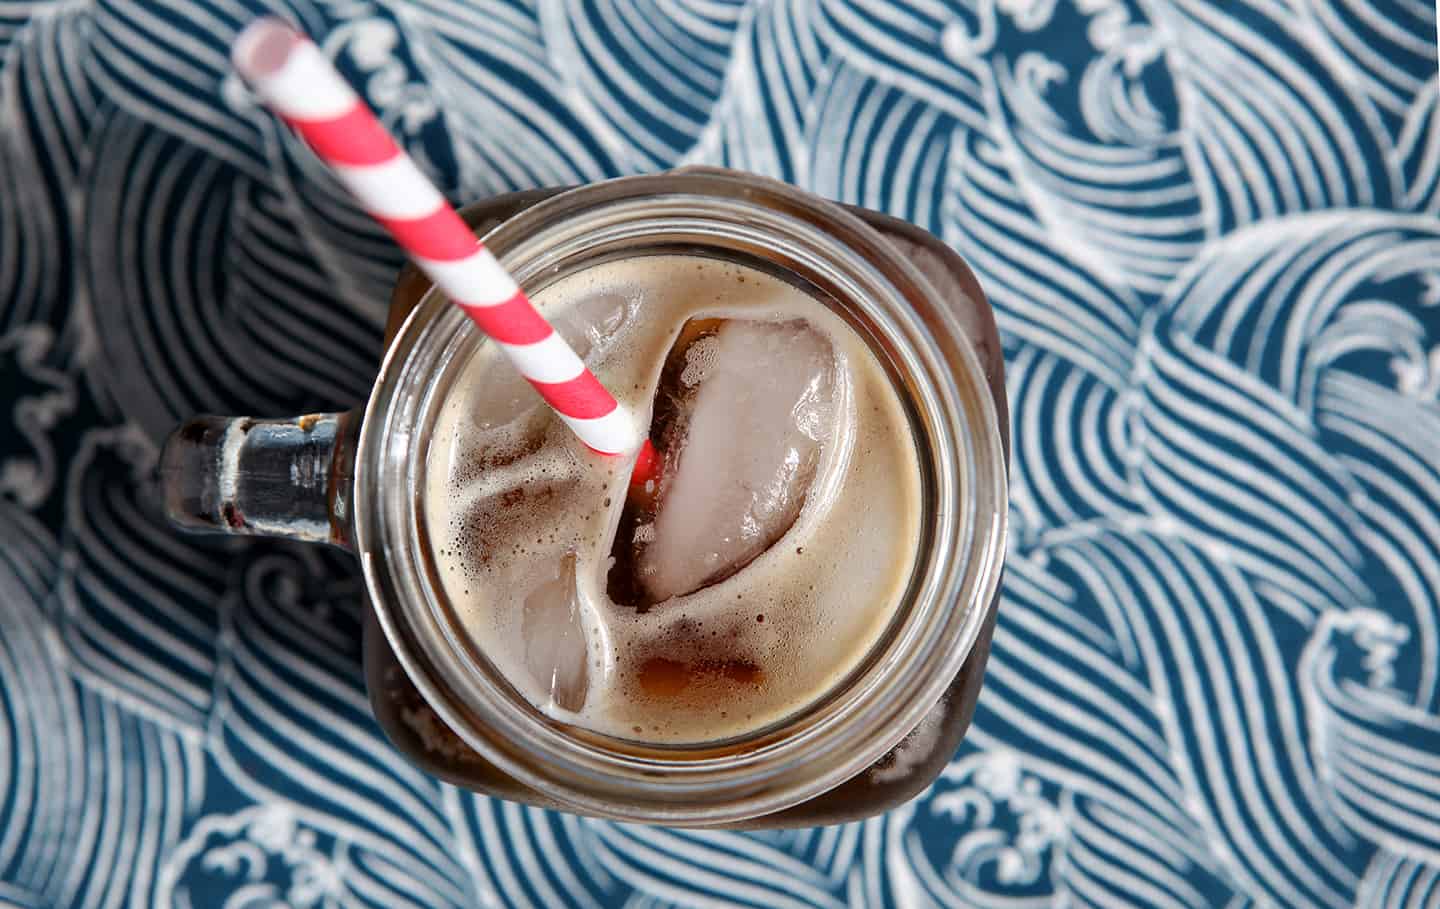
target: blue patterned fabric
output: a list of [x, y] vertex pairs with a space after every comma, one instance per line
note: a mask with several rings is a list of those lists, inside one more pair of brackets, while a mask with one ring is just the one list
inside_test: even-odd
[[941, 236], [972, 262], [1000, 315], [1013, 420], [1013, 538], [995, 647], [973, 730], [941, 780], [914, 802], [865, 824], [777, 833], [679, 832], [593, 821], [472, 797], [414, 771], [386, 744], [369, 713], [359, 670], [360, 581], [348, 556], [294, 545], [182, 539], [161, 522], [150, 471], [166, 431], [193, 412], [285, 415], [361, 402], [373, 377], [396, 252], [301, 146], [251, 100], [225, 64], [228, 41], [262, 6], [252, 0], [11, 1], [0, 4], [0, 905], [29, 906], [610, 906], [1367, 907], [1440, 906], [1440, 150], [1434, 8], [1428, 0], [807, 0], [760, 2], [625, 0], [311, 0], [282, 9], [316, 37], [455, 200], [703, 161], [750, 169], [911, 220]]

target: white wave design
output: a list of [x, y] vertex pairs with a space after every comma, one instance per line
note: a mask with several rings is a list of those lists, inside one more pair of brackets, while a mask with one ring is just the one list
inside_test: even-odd
[[1243, 0], [1250, 19], [1243, 22], [1223, 6], [1205, 0], [1180, 0], [1167, 6], [1161, 23], [1173, 33], [1173, 45], [1183, 57], [1187, 77], [1180, 87], [1180, 107], [1193, 117], [1193, 144], [1206, 172], [1201, 191], [1211, 198], [1220, 227], [1227, 230], [1258, 220], [1294, 212], [1331, 207], [1387, 205], [1395, 198], [1399, 177], [1385, 163], [1387, 141], [1370, 106], [1352, 96], [1347, 79], [1320, 64], [1301, 36], [1286, 28], [1286, 14], [1277, 6]]
[[885, 5], [841, 0], [816, 0], [820, 14], [819, 29], [849, 63], [884, 84], [895, 86], [968, 125], [978, 127], [986, 123], [983, 100], [985, 73], [977, 58], [993, 46], [997, 5], [990, 0], [941, 3], [910, 0]]
[[1371, 383], [1341, 375], [1327, 378], [1320, 402], [1320, 424], [1348, 449], [1344, 460], [1365, 492], [1357, 498], [1357, 509], [1364, 521], [1366, 544], [1386, 566], [1402, 599], [1390, 607], [1412, 632], [1421, 656], [1417, 669], [1404, 680], [1417, 705], [1432, 710], [1440, 696], [1440, 639], [1436, 581], [1440, 579], [1440, 538], [1433, 534], [1440, 526], [1440, 472], [1426, 454], [1426, 432], [1440, 431], [1440, 417], [1428, 410], [1396, 407], [1392, 393]]
[[714, 102], [721, 95], [733, 39], [746, 12], [744, 3], [722, 0], [639, 0], [623, 5], [598, 5], [568, 0], [541, 0], [540, 21], [551, 62], [563, 67], [571, 92], [580, 109], [610, 147], [622, 172], [673, 166], [693, 144], [709, 120]]
[[74, 378], [52, 365], [58, 343], [47, 325], [31, 323], [0, 336], [0, 381], [11, 391], [15, 404], [9, 412], [0, 416], [3, 434], [12, 441], [6, 456], [0, 456], [0, 492], [25, 507], [36, 507], [50, 495], [58, 478], [60, 460], [49, 434], [76, 409], [78, 397]]
[[359, 674], [359, 580], [333, 556], [295, 547], [253, 549], [247, 553], [224, 606], [225, 661], [217, 673], [218, 692], [209, 737], [211, 752], [232, 783], [261, 805], [299, 798], [297, 820], [329, 837], [345, 853], [346, 887], [368, 905], [464, 906], [493, 889], [473, 852], [470, 827], [444, 786], [406, 763], [375, 728]]
[[[1205, 906], [1227, 891], [1222, 881], [1123, 816], [1035, 773], [1021, 752], [998, 748], [980, 753], [965, 753], [947, 770], [929, 798], [896, 811], [887, 819], [886, 850], [895, 905], [931, 905], [1021, 909], [1059, 905], [1104, 906], [1118, 905]], [[946, 820], [944, 832], [915, 829], [926, 818]]]
[[740, 23], [725, 76], [726, 88], [716, 101], [710, 119], [682, 160], [686, 163], [705, 163], [751, 171], [809, 187], [815, 128], [820, 121], [814, 99], [833, 72], [834, 62], [827, 41], [815, 31], [813, 5], [808, 2], [762, 4]]
[[[1416, 709], [1394, 690], [1393, 661], [1410, 636], [1406, 628], [1373, 609], [1323, 615], [1301, 657], [1302, 686], [1311, 704], [1313, 746], [1321, 757], [1324, 770], [1319, 781], [1339, 818], [1351, 829], [1370, 840], [1383, 843], [1388, 850], [1432, 865], [1440, 858], [1440, 830], [1431, 811], [1440, 792], [1437, 782], [1437, 747], [1440, 743], [1440, 718]], [[1342, 653], [1347, 648], [1360, 653]]]
[[[0, 903], [31, 906], [678, 907], [1419, 907], [1440, 906], [1440, 231], [1440, 144], [1433, 3], [1348, 0], [786, 0], [604, 0], [319, 0], [267, 6], [246, 0], [99, 0], [93, 4], [0, 2], [0, 810]], [[886, 816], [842, 827], [757, 833], [664, 830], [592, 820], [481, 798], [432, 780], [397, 756], [371, 718], [358, 663], [362, 588], [344, 556], [276, 544], [181, 540], [160, 522], [150, 475], [157, 442], [175, 421], [201, 410], [273, 414], [356, 405], [368, 392], [398, 253], [297, 141], [258, 106], [227, 69], [226, 44], [264, 6], [311, 31], [430, 175], [456, 200], [697, 162], [746, 168], [913, 221], [953, 243], [981, 277], [1001, 325], [1014, 444], [1011, 555], [985, 688], [969, 736], [940, 780]]]
[[[1080, 12], [1058, 12], [1041, 28], [1026, 29], [1012, 46], [995, 52], [995, 93], [1000, 103], [991, 118], [1004, 124], [1006, 145], [1013, 149], [1016, 178], [1056, 244], [1118, 285], [1157, 294], [1214, 230], [1214, 211], [1206, 211], [1191, 169], [1185, 133], [1179, 129], [1183, 112], [1171, 102], [1176, 90], [1165, 36], [1143, 20], [1132, 21], [1118, 8], [1093, 19]], [[1059, 35], [1084, 33], [1094, 52], [1084, 69], [1068, 66], [1048, 55]]]
[[33, 321], [62, 326], [72, 295], [69, 261], [74, 245], [65, 212], [65, 188], [74, 182], [85, 147], [84, 124], [94, 113], [96, 98], [81, 69], [78, 51], [86, 44], [89, 20], [74, 9], [58, 9], [36, 16], [13, 43], [5, 42], [5, 64], [0, 73], [0, 112], [6, 127], [0, 135], [0, 188], [7, 203], [0, 207], [0, 279], [6, 291], [0, 310], [0, 331]]
[[1323, 32], [1333, 53], [1344, 61], [1344, 68], [1382, 110], [1392, 115], [1403, 115], [1411, 99], [1420, 92], [1424, 73], [1436, 67], [1436, 7], [1421, 0], [1404, 0], [1382, 6], [1351, 0], [1311, 0], [1300, 5]]
[[0, 713], [4, 720], [0, 748], [0, 872], [7, 882], [3, 896], [20, 904], [98, 907], [149, 903], [155, 865], [177, 843], [183, 819], [198, 809], [203, 786], [203, 758], [197, 737], [178, 735], [148, 722], [105, 695], [76, 685], [65, 669], [45, 604], [60, 582], [56, 543], [33, 519], [0, 504], [0, 509], [0, 679], [7, 693], [24, 691], [24, 700], [8, 698]]
[[833, 891], [831, 879], [820, 870], [761, 839], [730, 832], [684, 832], [617, 824], [596, 827], [595, 850], [611, 873], [634, 888], [657, 895], [679, 905], [766, 907], [793, 909], [797, 907], [836, 907], [844, 903]]
[[[114, 108], [103, 110], [93, 127], [109, 152], [95, 159], [88, 181], [93, 188], [85, 215], [87, 296], [99, 348], [89, 366], [95, 392], [159, 440], [175, 422], [198, 411], [225, 412], [243, 406], [274, 412], [322, 410], [363, 399], [377, 341], [384, 286], [376, 274], [366, 283], [366, 269], [347, 270], [328, 244], [344, 239], [343, 226], [303, 207], [303, 200], [283, 199], [254, 185], [199, 149], [181, 143]], [[338, 285], [326, 275], [333, 263], [335, 273], [350, 275]], [[120, 224], [145, 224], [145, 231], [116, 231]], [[296, 249], [313, 248], [314, 258], [296, 258]], [[210, 193], [225, 204], [199, 204]], [[104, 381], [113, 374], [128, 377], [124, 384]], [[343, 298], [362, 311], [336, 304]], [[203, 298], [203, 308], [185, 304]], [[304, 225], [308, 243], [297, 234]]]
[[1433, 76], [1411, 102], [1396, 141], [1395, 155], [1406, 186], [1405, 207], [1411, 210], [1440, 214], [1440, 122], [1437, 118], [1437, 105], [1440, 101], [1440, 82]]
[[[1064, 670], [1057, 654], [1074, 654], [1076, 663], [1105, 666], [1104, 651], [1058, 630], [1058, 622], [1003, 609], [992, 656], [993, 689], [976, 719], [989, 736], [1019, 743], [1042, 773], [1094, 798], [1147, 831], [1148, 838], [1199, 858], [1239, 890], [1280, 900], [1296, 893], [1319, 905], [1343, 905], [1355, 882], [1351, 850], [1326, 821], [1326, 806], [1317, 802], [1290, 676], [1282, 663], [1265, 608], [1234, 569], [1202, 556], [1201, 551], [1163, 536], [1105, 533], [1059, 546], [1048, 554], [1075, 591], [1068, 604], [1041, 597], [1033, 602], [1061, 619], [1112, 600], [1139, 656], [1133, 676]], [[1045, 678], [1062, 680], [1059, 686], [1042, 686], [1024, 677], [1033, 660], [1049, 653]], [[1271, 714], [1254, 696], [1261, 689], [1283, 699], [1287, 708]], [[1213, 718], [1213, 726], [1194, 723], [1197, 716]], [[1257, 734], [1272, 723], [1279, 727], [1269, 734]]]
[[1133, 290], [1115, 288], [1100, 281], [1082, 262], [1050, 249], [1049, 233], [1025, 204], [1015, 178], [1007, 171], [1007, 150], [987, 135], [964, 131], [951, 143], [942, 236], [959, 250], [976, 271], [997, 311], [1002, 331], [1071, 360], [1109, 384], [1119, 388], [1126, 383], [1142, 306]]
[[[1304, 602], [1347, 603], [1369, 599], [1361, 574], [1360, 553], [1347, 530], [1357, 522], [1346, 495], [1350, 486], [1338, 464], [1317, 442], [1300, 434], [1303, 418], [1263, 388], [1247, 383], [1245, 375], [1183, 350], [1157, 350], [1151, 359], [1153, 379], [1146, 385], [1144, 452], [1139, 474], [1157, 506], [1204, 535], [1227, 541], [1230, 556], [1277, 588], [1296, 591]], [[1264, 522], [1259, 526], [1235, 521], [1236, 514], [1254, 515]], [[1260, 468], [1261, 464], [1281, 465], [1279, 473]], [[1200, 470], [1214, 464], [1222, 471]]]
[[[228, 70], [227, 48], [239, 31], [245, 17], [243, 9], [227, 2], [190, 4], [179, 0], [144, 2], [137, 0], [109, 0], [95, 5], [92, 15], [94, 33], [86, 43], [86, 74], [106, 98], [126, 112], [195, 147], [216, 149], [214, 157], [256, 175], [264, 174], [256, 127], [237, 116], [221, 99]], [[188, 21], [200, 25], [199, 29], [186, 29], [177, 24]], [[232, 95], [237, 81], [232, 78], [228, 87]]]
[[1012, 511], [1021, 518], [1017, 530], [1011, 530], [1026, 548], [1038, 541], [1031, 536], [1048, 528], [1062, 528], [1100, 518], [1140, 513], [1140, 494], [1131, 475], [1134, 393], [1119, 392], [1090, 373], [1061, 357], [1030, 347], [1012, 356], [1007, 364], [1007, 390], [1012, 416], [1013, 453]]
[[816, 99], [810, 146], [811, 169], [809, 188], [820, 194], [891, 213], [933, 231], [942, 223], [944, 204], [944, 171], [956, 123], [950, 116], [937, 111], [904, 92], [862, 74], [853, 64], [838, 64]]
[[135, 482], [151, 469], [155, 453], [134, 427], [94, 431], [85, 435], [66, 484], [68, 509], [64, 540], [69, 566], [59, 593], [60, 614], [55, 625], [74, 673], [81, 682], [156, 722], [200, 734], [210, 710], [217, 630], [214, 606], [223, 589], [226, 560], [224, 549], [173, 538], [157, 508], [153, 485]]
[[105, 698], [92, 695], [82, 699], [77, 713], [84, 725], [83, 766], [65, 795], [76, 821], [64, 848], [68, 852], [54, 868], [52, 904], [79, 907], [106, 907], [149, 903], [153, 898], [154, 868], [178, 843], [185, 817], [196, 814], [205, 784], [204, 756], [198, 741], [161, 730]]
[[463, 861], [476, 883], [482, 899], [520, 907], [598, 907], [610, 904], [617, 889], [615, 879], [595, 851], [596, 822], [527, 806], [451, 792], [445, 797], [452, 814], [462, 819], [456, 828], [468, 834]]
[[1376, 855], [1357, 894], [1356, 909], [1405, 909], [1410, 906], [1432, 908], [1440, 898], [1440, 868], [1402, 858], [1381, 849]]
[[36, 900], [55, 889], [52, 880], [64, 836], [75, 832], [77, 818], [66, 808], [66, 778], [81, 765], [83, 742], [77, 695], [44, 640], [45, 618], [41, 605], [57, 583], [58, 568], [55, 541], [40, 523], [11, 505], [0, 503], [0, 598], [0, 680], [8, 691], [25, 690], [24, 700], [9, 695], [0, 707], [0, 780], [6, 782], [0, 796], [0, 873], [17, 899]]
[[[568, 92], [560, 70], [551, 66], [537, 11], [524, 4], [473, 5], [442, 0], [423, 0], [401, 9], [401, 23], [412, 40], [409, 45], [424, 83], [444, 121], [443, 135], [457, 164], [456, 193], [470, 199], [505, 191], [594, 180], [614, 173], [617, 167], [607, 146], [583, 125], [581, 117], [563, 104]], [[439, 143], [417, 144], [422, 157]]]
[[1105, 907], [1129, 900], [1157, 906], [1205, 907], [1235, 901], [1234, 892], [1215, 867], [1206, 867], [1148, 835], [1145, 829], [1097, 800], [1078, 798], [1073, 801], [1068, 816], [1070, 839], [1065, 852], [1071, 894], [1079, 905]]

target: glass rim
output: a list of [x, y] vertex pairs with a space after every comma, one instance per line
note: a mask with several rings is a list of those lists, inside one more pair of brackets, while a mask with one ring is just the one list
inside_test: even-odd
[[868, 768], [908, 734], [939, 698], [972, 649], [998, 582], [1005, 541], [1006, 470], [995, 408], [976, 351], [928, 283], [879, 233], [842, 208], [780, 183], [734, 172], [700, 168], [597, 183], [560, 193], [511, 218], [486, 236], [486, 243], [528, 289], [567, 258], [581, 260], [593, 249], [649, 237], [676, 236], [710, 241], [718, 251], [757, 247], [773, 256], [788, 256], [849, 290], [841, 299], [887, 349], [929, 447], [919, 452], [939, 509], [920, 518], [930, 531], [923, 571], [914, 580], [905, 621], [865, 672], [823, 710], [803, 712], [760, 737], [690, 748], [623, 749], [516, 705], [513, 692], [467, 663], [453, 627], [445, 628], [433, 609], [438, 580], [426, 576], [415, 489], [425, 464], [419, 434], [445, 370], [472, 329], [463, 315], [433, 287], [410, 314], [387, 352], [365, 412], [356, 459], [354, 540], [378, 622], [407, 674], [440, 717], [481, 756], [521, 782], [593, 814], [624, 820], [679, 824], [721, 824], [772, 813], [817, 796]]

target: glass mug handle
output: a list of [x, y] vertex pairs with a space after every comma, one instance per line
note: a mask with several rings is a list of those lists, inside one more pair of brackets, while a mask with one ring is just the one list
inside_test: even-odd
[[[244, 417], [197, 416], [171, 433], [160, 458], [159, 477], [166, 515], [177, 528], [188, 532], [275, 536], [350, 548], [355, 445], [363, 410], [316, 414], [287, 419], [262, 420]], [[461, 208], [461, 216], [481, 235], [535, 203], [563, 191], [564, 186], [504, 194]], [[411, 264], [402, 269], [393, 292], [385, 336], [386, 344], [431, 285]]]
[[349, 548], [355, 447], [361, 413], [352, 412], [312, 414], [288, 419], [201, 416], [188, 421], [170, 435], [159, 458], [158, 475], [165, 513], [174, 526], [190, 532], [281, 537]]

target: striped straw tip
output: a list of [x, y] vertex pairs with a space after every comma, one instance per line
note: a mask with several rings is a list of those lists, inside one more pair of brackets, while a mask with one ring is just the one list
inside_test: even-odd
[[263, 78], [274, 75], [282, 69], [287, 61], [293, 48], [305, 39], [295, 29], [279, 18], [267, 16], [259, 19], [247, 26], [237, 38], [232, 48], [231, 58], [235, 68], [248, 78]]

